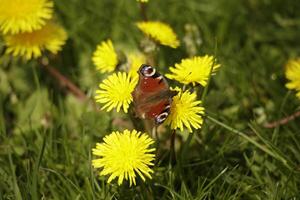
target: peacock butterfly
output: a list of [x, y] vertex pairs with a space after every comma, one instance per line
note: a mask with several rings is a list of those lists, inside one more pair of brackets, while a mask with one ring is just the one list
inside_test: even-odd
[[132, 91], [133, 100], [135, 111], [138, 117], [149, 120], [153, 120], [156, 125], [163, 123], [167, 118], [170, 113], [170, 109], [172, 101], [172, 97], [178, 93], [170, 90], [168, 83], [164, 76], [157, 72], [155, 68], [151, 66], [146, 64], [142, 64], [138, 71], [139, 77], [138, 83], [133, 92]]

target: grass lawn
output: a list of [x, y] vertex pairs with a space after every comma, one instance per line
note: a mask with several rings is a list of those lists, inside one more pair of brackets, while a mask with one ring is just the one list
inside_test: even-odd
[[[42, 57], [27, 60], [7, 54], [6, 34], [0, 34], [0, 199], [181, 199], [263, 199], [277, 200], [286, 199], [295, 200], [300, 198], [300, 117], [281, 124], [277, 121], [299, 111], [300, 99], [296, 97], [296, 91], [286, 88], [285, 66], [288, 60], [300, 56], [300, 2], [295, 0], [153, 0], [141, 5], [135, 0], [54, 0], [54, 18], [66, 31], [68, 38], [61, 51], [54, 55], [44, 50]], [[136, 129], [146, 131], [141, 120], [134, 118], [131, 105], [129, 113], [100, 110], [103, 104], [95, 103], [94, 96], [99, 84], [109, 73], [102, 73], [93, 65], [92, 56], [98, 44], [110, 38], [117, 52], [121, 70], [126, 64], [126, 55], [140, 49], [162, 74], [170, 73], [169, 67], [181, 62], [182, 59], [194, 56], [213, 55], [221, 66], [209, 80], [207, 87], [186, 85], [186, 89], [196, 92], [205, 110], [201, 129], [193, 129], [191, 134], [187, 129], [172, 131], [169, 126], [163, 125], [158, 127], [158, 138], [153, 146], [156, 147], [152, 178], [144, 181], [137, 175], [135, 186], [129, 186], [129, 182], [125, 181], [119, 186], [116, 180], [108, 183], [108, 176], [99, 176], [100, 169], [94, 169], [90, 162], [96, 158], [92, 153], [92, 149], [113, 131], [119, 131]], [[180, 47], [174, 48], [156, 43], [146, 38], [135, 23], [145, 19], [164, 22], [170, 25], [180, 41]], [[173, 80], [168, 80], [171, 86], [184, 86]], [[266, 124], [274, 121], [279, 123], [267, 129]]]

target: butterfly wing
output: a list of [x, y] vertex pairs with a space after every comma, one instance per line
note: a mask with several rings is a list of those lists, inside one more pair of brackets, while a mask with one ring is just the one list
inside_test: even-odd
[[169, 86], [165, 78], [159, 73], [155, 72], [150, 76], [145, 76], [142, 74], [140, 74], [138, 83], [133, 93], [133, 100], [136, 112], [139, 117], [145, 119], [153, 119], [158, 124], [162, 123], [169, 114], [170, 110], [170, 106], [172, 101], [172, 97], [177, 93], [169, 90]]

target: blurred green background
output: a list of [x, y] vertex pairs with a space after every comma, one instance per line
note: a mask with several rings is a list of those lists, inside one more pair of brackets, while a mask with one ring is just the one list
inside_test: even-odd
[[[145, 183], [139, 182], [137, 187], [129, 188], [126, 183], [119, 187], [115, 184], [107, 184], [104, 177], [98, 177], [91, 167], [91, 148], [105, 135], [113, 130], [120, 130], [126, 128], [127, 115], [98, 111], [88, 101], [80, 101], [57, 83], [53, 77], [34, 60], [26, 63], [4, 56], [0, 58], [0, 190], [0, 199], [300, 199], [300, 141], [299, 118], [283, 126], [272, 129], [263, 128], [263, 124], [289, 115], [299, 109], [299, 99], [285, 88], [284, 66], [288, 59], [300, 56], [300, 2], [293, 0], [161, 0], [149, 0], [147, 7], [148, 20], [159, 20], [171, 25], [182, 42], [179, 48], [160, 47], [157, 62], [162, 72], [166, 72], [169, 67], [190, 55], [190, 47], [186, 45], [184, 38], [191, 34], [187, 27], [194, 27], [194, 45], [197, 55], [211, 54], [216, 56], [218, 61], [223, 66], [213, 78], [204, 104], [207, 114], [219, 120], [223, 125], [206, 120], [202, 129], [188, 147], [182, 143], [176, 154], [178, 163], [169, 164], [167, 150], [154, 167], [155, 173], [153, 179]], [[91, 56], [98, 43], [108, 38], [112, 39], [117, 49], [127, 52], [137, 49], [143, 34], [135, 27], [135, 22], [142, 21], [139, 4], [134, 0], [55, 0], [56, 19], [67, 29], [69, 39], [60, 54], [51, 58], [50, 64], [71, 80], [92, 99], [94, 92], [103, 76], [96, 71], [91, 61]], [[233, 129], [223, 127], [224, 125], [240, 130], [247, 135], [246, 139]], [[1, 42], [1, 52], [5, 48]]]

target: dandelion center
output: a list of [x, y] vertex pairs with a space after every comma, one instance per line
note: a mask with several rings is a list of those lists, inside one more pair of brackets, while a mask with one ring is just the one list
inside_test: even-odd
[[6, 53], [10, 53], [16, 56], [21, 56], [28, 60], [32, 58], [36, 58], [41, 56], [42, 51], [46, 49], [55, 54], [59, 51], [64, 44], [67, 38], [67, 35], [64, 29], [58, 25], [51, 22], [48, 22], [42, 29], [31, 32], [22, 33], [11, 35], [5, 35], [4, 40], [7, 47]]
[[137, 83], [137, 79], [136, 78], [132, 78], [127, 74], [123, 72], [119, 72], [111, 75], [106, 78], [99, 86], [100, 89], [96, 91], [96, 97], [95, 95], [96, 102], [98, 102], [105, 105], [101, 108], [108, 111], [109, 111], [116, 107], [117, 111], [118, 113], [122, 107], [125, 113], [127, 113], [129, 106], [129, 105], [132, 101], [132, 97], [131, 93], [132, 93]]
[[214, 63], [214, 58], [215, 57], [206, 55], [202, 57], [198, 56], [191, 58], [186, 59], [182, 59], [181, 63], [177, 64], [175, 64], [175, 67], [170, 67], [171, 74], [166, 74], [166, 77], [176, 80], [184, 84], [188, 84], [192, 83], [194, 85], [197, 83], [203, 85], [201, 86], [206, 86], [207, 82], [209, 78], [210, 74], [214, 74], [216, 70], [220, 67], [220, 65]]
[[137, 23], [137, 27], [146, 35], [150, 37], [158, 42], [163, 45], [170, 46], [168, 47], [176, 48], [178, 47], [180, 43], [178, 39], [177, 40], [177, 36], [171, 27], [167, 24], [157, 21], [147, 21], [145, 22], [139, 22]]
[[51, 19], [53, 10], [52, 9], [53, 5], [53, 1], [43, 0], [26, 0], [26, 2], [23, 0], [1, 0], [0, 9], [0, 29], [5, 33], [11, 33], [13, 34], [21, 32], [31, 32], [38, 29], [42, 28], [43, 25], [46, 24], [46, 20]]
[[107, 40], [100, 43], [94, 53], [92, 58], [93, 62], [97, 68], [101, 73], [110, 72], [114, 71], [118, 63], [118, 58], [111, 40]]
[[175, 89], [180, 91], [179, 92], [176, 96], [173, 97], [173, 103], [172, 101], [170, 116], [167, 118], [166, 123], [171, 125], [171, 129], [175, 129], [179, 128], [182, 132], [184, 126], [190, 131], [188, 132], [192, 132], [192, 127], [196, 129], [200, 129], [203, 122], [202, 116], [204, 113], [204, 109], [201, 105], [201, 101], [195, 99], [197, 98], [197, 97], [195, 93], [191, 93], [188, 91], [183, 91], [179, 89]]
[[96, 148], [93, 149], [93, 155], [101, 157], [92, 161], [92, 165], [96, 168], [102, 168], [99, 175], [110, 175], [108, 181], [109, 183], [118, 176], [118, 184], [120, 185], [124, 179], [129, 181], [131, 185], [136, 183], [136, 172], [145, 182], [145, 176], [151, 179], [151, 173], [154, 171], [148, 167], [152, 166], [155, 156], [152, 152], [156, 150], [149, 146], [155, 142], [146, 134], [133, 130], [131, 133], [128, 129], [123, 132], [114, 132], [104, 138], [104, 143], [97, 143]]

